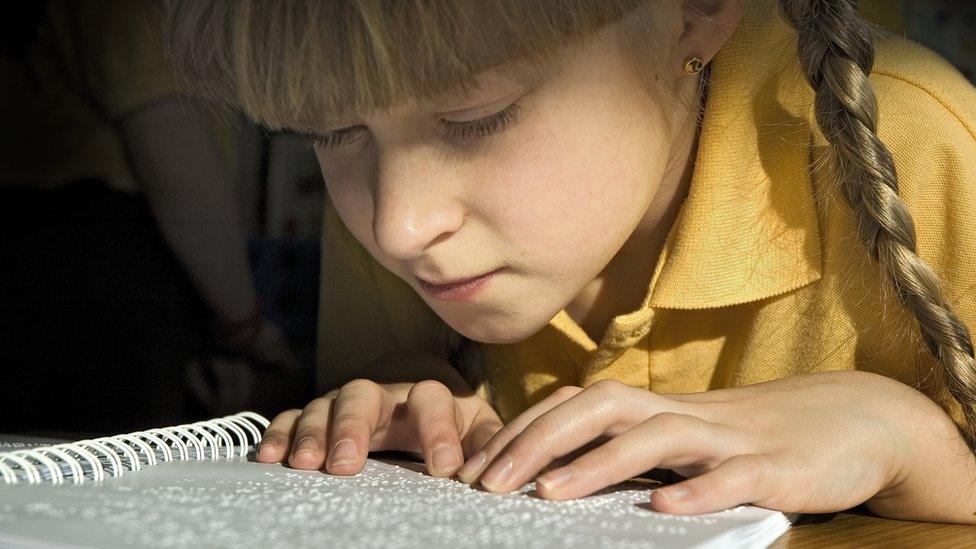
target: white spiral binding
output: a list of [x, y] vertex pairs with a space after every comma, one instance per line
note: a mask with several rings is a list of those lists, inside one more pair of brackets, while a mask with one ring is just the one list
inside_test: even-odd
[[48, 469], [53, 474], [53, 483], [60, 484], [63, 480], [63, 475], [59, 467], [55, 463], [54, 461], [42, 453], [34, 449], [27, 449], [20, 452], [23, 456], [31, 458], [37, 461], [42, 465], [49, 468]]
[[131, 444], [130, 448], [133, 448], [137, 453], [137, 463], [140, 465], [136, 467], [136, 471], [141, 468], [142, 460], [138, 458], [138, 452], [146, 456], [146, 465], [156, 465], [156, 458], [155, 453], [149, 445], [138, 437], [133, 434], [127, 434], [125, 435], [116, 435], [114, 438], [122, 443], [127, 443]]
[[[130, 462], [129, 470], [138, 470], [142, 467], [137, 454], [128, 444], [125, 444], [114, 438], [107, 438], [99, 439], [99, 442], [103, 444], [107, 447], [113, 447], [119, 450]], [[120, 458], [120, 465], [124, 468], [124, 463], [123, 465]], [[119, 475], [115, 475], [119, 477], [122, 473], [120, 468]]]
[[0, 475], [2, 475], [4, 483], [7, 484], [15, 483], [17, 480], [17, 476], [15, 470], [2, 461], [0, 461]]
[[83, 476], [83, 470], [80, 464], [69, 453], [62, 449], [57, 447], [45, 447], [37, 449], [37, 451], [53, 454], [59, 458], [68, 465], [74, 483], [80, 483]]
[[197, 459], [203, 459], [206, 453], [206, 448], [209, 447], [211, 453], [210, 460], [217, 460], [217, 441], [204, 427], [198, 424], [192, 424], [183, 426], [188, 430], [198, 433], [201, 438], [200, 441], [205, 444], [203, 451]]
[[153, 429], [108, 437], [0, 453], [0, 478], [3, 484], [15, 484], [23, 481], [31, 484], [44, 483], [60, 484], [68, 481], [78, 484], [86, 480], [101, 481], [108, 475], [114, 477], [162, 462], [188, 460], [216, 460], [222, 458], [244, 457], [260, 441], [262, 432], [269, 424], [267, 419], [253, 412], [241, 412], [231, 416], [171, 427]]
[[104, 471], [99, 460], [91, 453], [87, 451], [82, 443], [76, 442], [58, 445], [58, 446], [76, 453], [90, 466], [93, 476], [93, 480], [97, 481], [104, 480]]
[[122, 464], [118, 455], [104, 444], [98, 440], [84, 440], [76, 443], [75, 444], [84, 448], [90, 448], [94, 450], [99, 454], [105, 456], [111, 466], [112, 466], [111, 473], [114, 478], [122, 475]]

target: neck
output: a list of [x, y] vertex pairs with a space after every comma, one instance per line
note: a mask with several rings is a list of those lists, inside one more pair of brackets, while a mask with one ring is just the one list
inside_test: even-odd
[[[670, 230], [677, 217], [691, 184], [698, 142], [698, 112], [693, 111], [675, 123], [676, 132], [672, 141], [664, 175], [647, 211], [626, 242], [591, 285], [566, 307], [567, 314], [598, 344], [613, 317], [639, 309], [647, 295], [648, 285]], [[697, 93], [698, 82], [691, 82], [696, 87], [692, 92]]]
[[[693, 110], [675, 122], [676, 133], [671, 145], [668, 160], [663, 177], [656, 193], [647, 211], [621, 250], [627, 255], [637, 250], [642, 250], [645, 255], [649, 242], [659, 252], [677, 216], [690, 188], [698, 146], [699, 114], [703, 110], [706, 97], [702, 94], [698, 110]], [[696, 81], [692, 83], [696, 91], [700, 84]]]

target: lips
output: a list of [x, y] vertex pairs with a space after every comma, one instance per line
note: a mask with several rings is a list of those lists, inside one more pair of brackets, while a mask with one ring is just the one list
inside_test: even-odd
[[418, 276], [416, 277], [419, 282], [424, 285], [433, 288], [447, 288], [454, 287], [469, 283], [491, 272], [467, 278], [457, 279], [453, 281], [443, 282], [432, 282]]
[[494, 270], [474, 277], [463, 279], [456, 279], [447, 283], [439, 284], [432, 283], [422, 278], [414, 276], [425, 292], [436, 298], [452, 301], [460, 301], [468, 299], [477, 294], [493, 276], [497, 272], [502, 269], [496, 269]]

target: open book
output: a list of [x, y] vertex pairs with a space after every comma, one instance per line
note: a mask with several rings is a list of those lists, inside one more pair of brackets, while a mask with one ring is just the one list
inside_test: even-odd
[[349, 477], [253, 462], [253, 449], [267, 420], [255, 414], [244, 413], [208, 422], [110, 438], [0, 453], [0, 464], [6, 484], [0, 483], [0, 546], [196, 547], [201, 546], [271, 547], [596, 547], [765, 547], [786, 531], [790, 523], [782, 513], [747, 505], [720, 513], [690, 517], [659, 514], [648, 509], [649, 482], [629, 481], [577, 500], [549, 501], [535, 496], [533, 482], [510, 494], [493, 494], [455, 480], [427, 476], [423, 464], [403, 459], [370, 457], [361, 473]]

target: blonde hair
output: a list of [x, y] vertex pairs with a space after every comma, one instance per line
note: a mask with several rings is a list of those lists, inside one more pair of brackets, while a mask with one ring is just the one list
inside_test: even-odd
[[175, 0], [163, 2], [168, 14], [168, 43], [173, 63], [192, 89], [220, 105], [239, 107], [267, 128], [312, 132], [334, 117], [353, 114], [366, 114], [449, 91], [470, 92], [478, 74], [489, 68], [527, 72], [551, 70], [571, 46], [581, 44], [603, 27], [640, 4], [641, 0], [566, 0], [558, 3], [521, 1], [431, 0], [405, 2], [345, 1], [212, 1]]
[[[417, 0], [409, 2], [381, 2], [365, 0], [302, 1], [166, 0], [168, 42], [175, 67], [193, 89], [218, 104], [239, 107], [264, 126], [312, 133], [331, 117], [372, 112], [449, 91], [470, 91], [476, 75], [489, 68], [524, 66], [536, 71], [552, 69], [572, 47], [583, 43], [608, 24], [623, 22], [625, 50], [651, 89], [659, 85], [652, 44], [656, 33], [647, 9], [653, 0]], [[815, 110], [818, 124], [830, 144], [830, 159], [842, 193], [859, 220], [859, 238], [871, 257], [878, 262], [906, 309], [915, 316], [928, 351], [940, 364], [945, 388], [961, 405], [967, 422], [962, 432], [971, 447], [976, 446], [976, 366], [969, 332], [947, 301], [936, 274], [917, 254], [913, 219], [900, 197], [892, 157], [877, 135], [877, 103], [868, 77], [875, 58], [870, 29], [858, 16], [853, 0], [778, 0], [781, 13], [798, 31], [798, 59], [809, 84], [816, 91]], [[485, 382], [475, 343], [452, 331], [448, 336], [448, 355], [475, 389]]]

